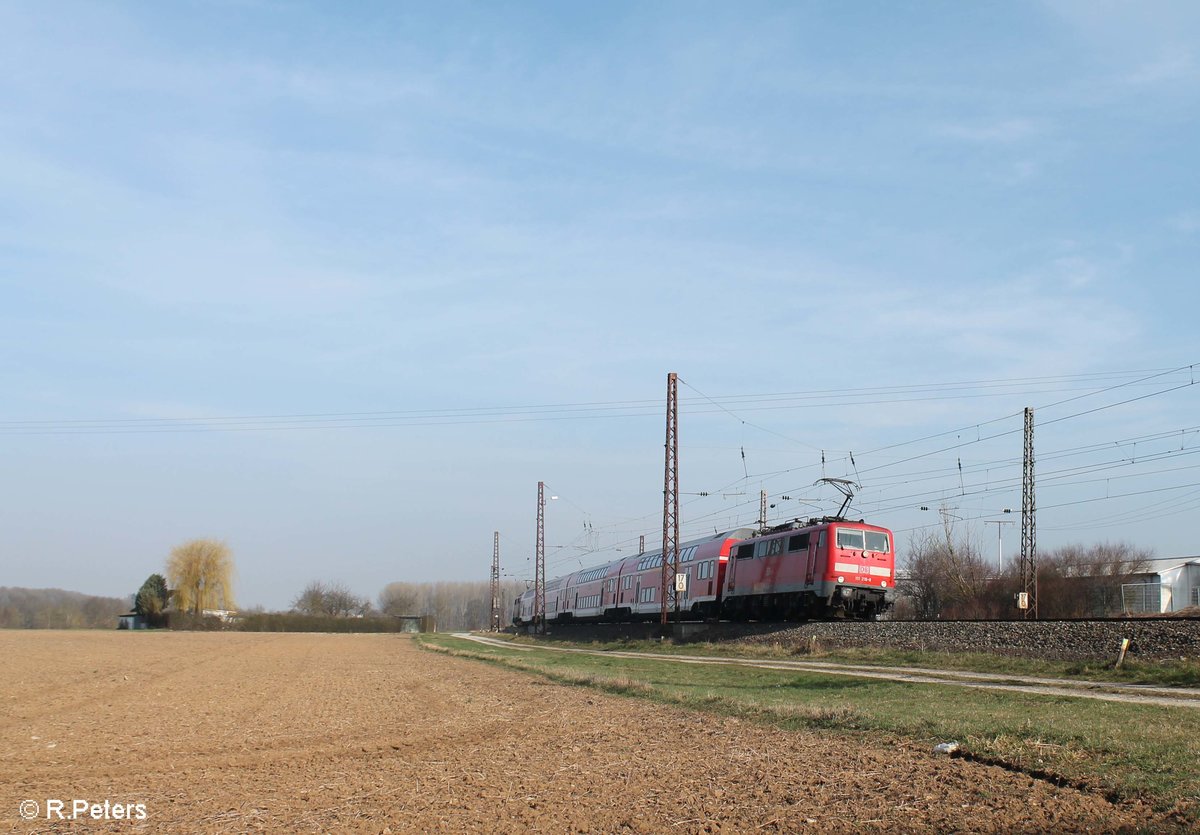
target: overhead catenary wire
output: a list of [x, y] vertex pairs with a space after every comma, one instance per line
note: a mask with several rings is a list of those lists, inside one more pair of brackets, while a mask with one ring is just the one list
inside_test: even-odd
[[[12, 419], [0, 421], [0, 435], [129, 434], [298, 431], [310, 429], [333, 430], [438, 426], [616, 418], [660, 417], [657, 400], [619, 400], [498, 407], [425, 408], [405, 410], [333, 411], [178, 417], [127, 417], [71, 419]], [[690, 410], [694, 414], [710, 414], [720, 411], [734, 414], [728, 405], [737, 405], [741, 411], [761, 411], [964, 399], [1038, 393], [1028, 390], [1031, 385], [1058, 386], [1047, 391], [1077, 390], [1068, 386], [1100, 380], [1127, 378], [1139, 372], [1101, 372], [1043, 377], [820, 390], [749, 395], [702, 396], [698, 399], [716, 408]], [[1181, 369], [1162, 370], [1103, 390], [1135, 385]], [[751, 425], [794, 443], [807, 444], [756, 424]], [[951, 433], [942, 433], [903, 443], [908, 444]], [[972, 389], [982, 389], [983, 393], [963, 394]], [[908, 397], [913, 394], [934, 394], [930, 397]], [[1091, 389], [1078, 397], [1097, 393]], [[895, 445], [870, 451], [885, 451]]]
[[[1075, 476], [1117, 468], [1134, 466], [1134, 461], [1114, 460], [1048, 471], [1042, 476], [1045, 489], [1052, 489], [1194, 469], [1198, 465], [1144, 471], [1101, 478], [1080, 479]], [[704, 531], [713, 520], [726, 520], [726, 527], [736, 527], [752, 524], [756, 502], [749, 499], [688, 518], [685, 526], [690, 535]], [[912, 507], [916, 502], [935, 500], [937, 493], [921, 492], [898, 497], [880, 503], [875, 512], [881, 516]], [[981, 488], [973, 482], [960, 496], [973, 499], [1013, 490], [1019, 483], [1019, 479], [1015, 476]], [[1069, 452], [1076, 449], [1089, 450], [1110, 448], [1114, 444], [1126, 444], [1148, 437], [1162, 438], [1177, 436], [1177, 429], [1167, 432], [1072, 448], [1061, 452]], [[1148, 454], [1140, 459], [1137, 464], [1180, 457], [1200, 450], [1194, 448]], [[652, 515], [648, 514], [642, 518], [649, 519]]]
[[[1023, 431], [1023, 426], [1008, 430], [913, 455], [860, 470], [856, 469], [857, 474], [870, 474], [892, 467], [948, 452], [953, 452], [972, 445], [1009, 436]], [[1086, 410], [1042, 421], [1040, 425], [1044, 426], [1057, 423], [1172, 392], [1194, 385], [1194, 379], [1189, 382], [1135, 397]], [[973, 424], [970, 428], [994, 423], [1014, 417], [1020, 412], [978, 424]], [[926, 436], [921, 440], [926, 440], [963, 431], [959, 429], [948, 433]], [[902, 442], [879, 449], [890, 449], [905, 445], [911, 442]], [[1063, 400], [1051, 405], [1057, 405], [1079, 399], [1078, 397]], [[1184, 366], [1171, 370], [1175, 372], [1192, 368], [1190, 366]], [[1109, 391], [1122, 386], [1112, 386], [1103, 391]], [[808, 466], [794, 468], [800, 471]], [[1037, 409], [1050, 408], [1046, 406]], [[1162, 375], [1151, 375], [1157, 377]]]
[[[165, 432], [339, 430], [516, 422], [662, 417], [659, 400], [613, 400], [498, 407], [261, 414], [179, 418], [127, 418], [16, 420], [0, 421], [0, 435], [33, 434], [141, 434]], [[746, 420], [742, 412], [932, 401], [965, 401], [986, 397], [1079, 392], [1035, 408], [1044, 410], [1116, 390], [1150, 385], [1174, 373], [1195, 371], [1191, 364], [1173, 368], [1037, 377], [739, 395], [709, 396], [681, 379], [698, 397], [682, 401], [691, 414], [726, 414], [742, 423], [807, 449], [819, 448]], [[984, 434], [980, 428], [998, 424], [1020, 413], [1014, 413], [929, 435], [831, 459], [831, 467], [841, 461], [851, 468], [859, 480], [871, 476], [879, 486], [907, 484], [914, 477], [901, 471], [902, 465], [1011, 435], [1017, 431]], [[754, 520], [756, 500], [732, 502], [682, 521], [688, 537], [709, 529], [713, 521]], [[976, 438], [939, 449], [878, 463], [879, 454], [973, 429]], [[1190, 373], [1187, 382], [1070, 414], [1041, 420], [1040, 427], [1066, 421], [1183, 389], [1196, 383]], [[764, 473], [750, 473], [747, 468], [734, 480], [707, 496], [693, 496], [685, 503], [710, 502], [739, 484], [759, 479], [772, 479], [818, 466], [814, 464]], [[1161, 439], [1172, 433], [1181, 443], [1200, 426], [1111, 442], [1128, 444]], [[955, 458], [954, 471], [971, 475], [981, 472], [985, 464], [961, 460], [961, 455]], [[1084, 465], [1073, 469], [1081, 473], [1126, 466], [1119, 461], [1104, 465]], [[980, 496], [1006, 490], [1006, 480], [1000, 479]], [[630, 525], [629, 519], [596, 527], [597, 532]], [[893, 497], [880, 504], [880, 512], [890, 512]], [[1079, 446], [1080, 452], [1093, 451], [1104, 444]], [[857, 462], [870, 458], [877, 462], [859, 469]], [[779, 492], [801, 492], [806, 485]], [[972, 485], [960, 480], [960, 491]], [[1057, 453], [1039, 456], [1044, 461]], [[639, 519], [653, 519], [653, 512]]]

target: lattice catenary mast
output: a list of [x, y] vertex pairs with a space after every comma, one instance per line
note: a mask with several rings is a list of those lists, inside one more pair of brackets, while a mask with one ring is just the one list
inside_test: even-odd
[[1028, 407], [1024, 411], [1024, 453], [1023, 462], [1020, 573], [1022, 590], [1027, 605], [1023, 612], [1025, 618], [1037, 619], [1036, 511], [1034, 469], [1034, 430], [1033, 409]]
[[501, 619], [500, 604], [500, 580], [499, 557], [499, 532], [495, 530], [493, 554], [491, 569], [491, 581], [490, 585], [491, 609], [489, 624], [490, 631], [499, 632]]
[[544, 492], [544, 482], [538, 481], [538, 487], [537, 524], [535, 554], [535, 591], [533, 616], [536, 623], [536, 631], [541, 634], [546, 633], [545, 566], [544, 518], [545, 503]]
[[677, 374], [672, 372], [668, 374], [667, 383], [663, 532], [661, 587], [661, 609], [660, 622], [665, 625], [668, 621], [668, 612], [673, 606], [677, 619], [680, 605], [679, 595], [675, 591], [675, 581], [679, 566], [679, 504]]

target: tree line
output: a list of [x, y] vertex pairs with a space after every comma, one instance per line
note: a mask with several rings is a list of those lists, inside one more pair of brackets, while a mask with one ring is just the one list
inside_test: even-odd
[[[428, 615], [435, 617], [438, 631], [463, 630], [487, 630], [491, 608], [490, 595], [490, 581], [479, 581], [411, 583], [407, 582], [392, 582], [379, 593], [379, 611], [391, 615]], [[525, 581], [501, 580], [499, 598], [501, 628], [511, 625], [514, 600], [527, 589]]]
[[[369, 597], [357, 595], [341, 582], [312, 581], [291, 602], [291, 613], [312, 617], [339, 618], [365, 618], [432, 617], [439, 631], [462, 630], [486, 630], [491, 612], [490, 581], [434, 582], [394, 582], [387, 585], [373, 602]], [[527, 589], [524, 581], [502, 581], [499, 597], [501, 628], [511, 624], [513, 600]]]
[[13, 587], [0, 587], [0, 628], [63, 629], [86, 628], [113, 628], [119, 615], [128, 611], [130, 603], [128, 598], [96, 596], [58, 589], [33, 589]]
[[[978, 539], [954, 527], [951, 515], [943, 512], [943, 528], [913, 535], [898, 565], [896, 619], [976, 618], [1018, 618], [1014, 597], [1022, 588], [1015, 559], [1001, 570], [985, 558]], [[399, 627], [391, 621], [404, 617], [432, 617], [440, 631], [489, 629], [490, 583], [484, 580], [452, 582], [392, 582], [373, 599], [355, 593], [340, 582], [312, 581], [291, 601], [287, 627], [326, 628], [339, 631], [384, 631]], [[1121, 586], [1148, 569], [1152, 553], [1126, 543], [1071, 545], [1038, 554], [1038, 616], [1043, 618], [1084, 617], [1121, 613]], [[166, 575], [152, 573], [132, 597], [133, 610], [153, 626], [203, 627], [203, 611], [233, 609], [233, 557], [226, 544], [212, 540], [192, 540], [172, 550], [165, 564]], [[118, 616], [129, 611], [130, 599], [94, 596], [55, 589], [0, 588], [0, 628], [112, 628]], [[504, 580], [499, 595], [501, 628], [511, 625], [513, 601], [528, 588], [524, 581]], [[247, 613], [246, 628], [282, 627], [259, 612]]]
[[[927, 530], [913, 536], [899, 565], [895, 618], [900, 619], [1005, 619], [1021, 617], [1014, 598], [1023, 588], [1016, 557], [1001, 569], [985, 558], [979, 542], [969, 534], [959, 531], [944, 513], [944, 524], [940, 531]], [[1135, 575], [1146, 572], [1154, 555], [1148, 550], [1123, 542], [1065, 546], [1036, 553], [1038, 618], [1067, 618], [1115, 615], [1122, 613], [1121, 586], [1134, 581]]]

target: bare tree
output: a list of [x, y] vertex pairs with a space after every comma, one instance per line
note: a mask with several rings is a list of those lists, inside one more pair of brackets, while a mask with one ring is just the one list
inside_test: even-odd
[[224, 542], [206, 539], [196, 539], [178, 546], [171, 551], [167, 561], [167, 577], [174, 592], [174, 602], [177, 610], [199, 614], [206, 609], [233, 609], [232, 579], [234, 567], [230, 550]]
[[1130, 582], [1133, 575], [1146, 571], [1153, 556], [1149, 550], [1137, 548], [1127, 542], [1101, 543], [1089, 546], [1067, 545], [1040, 555], [1038, 559], [1038, 606], [1041, 617], [1084, 617], [1109, 614], [1121, 611], [1121, 585]]
[[[379, 593], [379, 608], [385, 614], [396, 616], [410, 616], [431, 615], [436, 619], [437, 629], [487, 629], [490, 616], [490, 587], [487, 581], [480, 582], [390, 583]], [[513, 601], [526, 587], [525, 582], [508, 580], [502, 583], [500, 591], [500, 621], [503, 626], [511, 622]]]
[[412, 616], [418, 614], [417, 602], [418, 596], [416, 589], [410, 584], [396, 582], [388, 584], [380, 593], [378, 603], [380, 611], [385, 615], [396, 616]]
[[365, 614], [365, 610], [370, 607], [369, 599], [357, 597], [347, 586], [341, 583], [333, 583], [328, 586], [325, 595], [325, 609], [327, 614], [336, 617], [344, 617]]
[[912, 536], [908, 544], [904, 567], [904, 579], [898, 590], [912, 609], [912, 616], [918, 619], [935, 619], [940, 616], [944, 591], [942, 580], [942, 561], [938, 541], [935, 535], [924, 532]]
[[321, 615], [326, 614], [324, 610], [326, 589], [324, 583], [320, 581], [313, 581], [307, 585], [291, 603], [291, 609], [296, 612], [308, 615]]
[[[920, 619], [944, 617], [986, 618], [1018, 618], [1014, 599], [1021, 586], [1017, 564], [1011, 563], [1002, 574], [995, 574], [981, 556], [979, 548], [953, 535], [952, 529], [944, 528], [941, 534], [926, 532], [913, 537], [910, 542], [902, 585], [897, 588], [904, 596], [897, 606], [898, 613], [909, 607], [913, 617]], [[1132, 581], [1133, 575], [1146, 571], [1153, 554], [1126, 543], [1072, 544], [1039, 554], [1037, 559], [1039, 616], [1048, 618], [1087, 617], [1121, 612], [1121, 585]]]
[[913, 535], [909, 543], [904, 567], [905, 579], [900, 591], [908, 597], [915, 617], [922, 619], [933, 619], [941, 617], [980, 617], [988, 614], [989, 565], [982, 556], [978, 545], [969, 534], [956, 530], [954, 517], [946, 508], [942, 508], [942, 531], [926, 530]]
[[357, 596], [343, 583], [326, 583], [319, 581], [313, 581], [292, 601], [292, 610], [303, 614], [333, 617], [366, 616], [372, 607], [368, 598]]

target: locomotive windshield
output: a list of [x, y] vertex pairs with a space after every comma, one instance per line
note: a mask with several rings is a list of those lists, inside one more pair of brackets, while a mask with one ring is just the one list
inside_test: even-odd
[[886, 553], [890, 551], [889, 546], [888, 535], [884, 532], [855, 529], [838, 528], [837, 533], [837, 546], [840, 548], [872, 551]]

